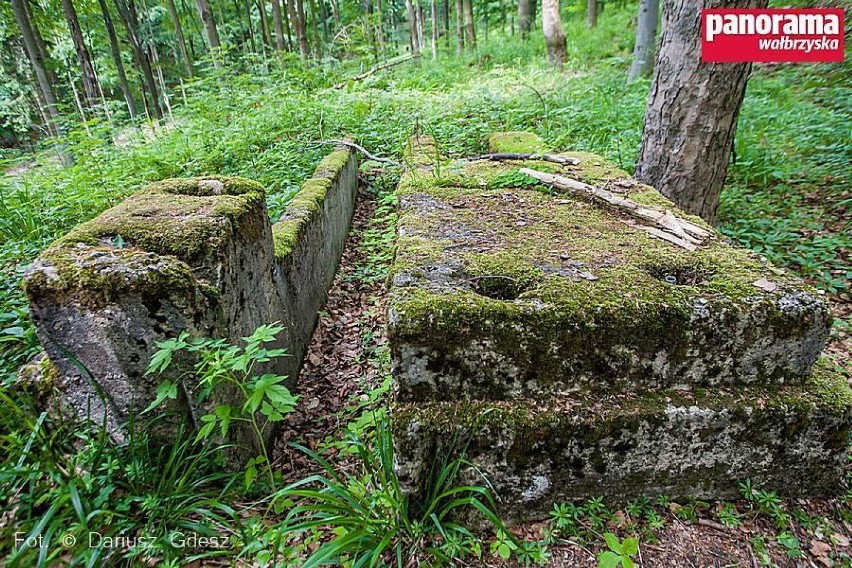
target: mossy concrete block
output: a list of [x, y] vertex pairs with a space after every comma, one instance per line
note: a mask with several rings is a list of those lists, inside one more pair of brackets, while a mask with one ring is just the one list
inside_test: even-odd
[[272, 228], [275, 253], [275, 284], [281, 302], [289, 315], [288, 324], [289, 335], [287, 348], [290, 356], [284, 363], [290, 376], [298, 374], [317, 321], [317, 314], [324, 304], [339, 263], [349, 230], [357, 199], [358, 185], [358, 155], [348, 147], [339, 147], [319, 164], [313, 176], [306, 181], [288, 206], [282, 217]]
[[410, 146], [425, 148], [426, 155], [410, 159], [430, 166], [410, 169], [399, 182], [398, 252], [392, 270], [389, 315], [389, 337], [399, 401], [456, 400], [460, 398], [503, 400], [529, 396], [537, 397], [581, 390], [625, 393], [648, 388], [682, 388], [752, 384], [803, 384], [825, 343], [831, 320], [827, 305], [813, 289], [771, 267], [750, 251], [729, 245], [716, 236], [693, 252], [653, 238], [621, 214], [571, 195], [559, 194], [518, 172], [519, 166], [554, 172], [609, 188], [637, 201], [673, 210], [673, 205], [652, 188], [638, 183], [597, 155], [565, 153], [580, 159], [578, 166], [563, 166], [541, 161], [506, 162], [435, 159], [433, 143], [421, 136]]
[[392, 409], [397, 471], [404, 489], [416, 500], [423, 497], [433, 462], [445, 456], [462, 453], [473, 466], [463, 470], [461, 483], [481, 485], [492, 487], [501, 513], [511, 522], [545, 518], [554, 503], [602, 496], [614, 504], [657, 495], [711, 499], [738, 498], [738, 483], [749, 478], [755, 486], [792, 497], [831, 494], [842, 488], [848, 452], [852, 394], [844, 378], [822, 367], [804, 385], [777, 387], [742, 387], [695, 391], [669, 390], [627, 395], [565, 395], [542, 401], [519, 399], [509, 402], [475, 401], [397, 403]]
[[[39, 339], [58, 371], [59, 388], [65, 401], [82, 417], [99, 424], [106, 418], [109, 430], [120, 437], [125, 423], [153, 402], [161, 377], [144, 376], [157, 342], [186, 331], [194, 336], [240, 338], [261, 324], [285, 319], [286, 315], [276, 297], [271, 230], [261, 185], [241, 178], [199, 178], [185, 180], [169, 180], [153, 184], [56, 241], [28, 268], [24, 283]], [[201, 411], [185, 401], [174, 409], [196, 415]]]

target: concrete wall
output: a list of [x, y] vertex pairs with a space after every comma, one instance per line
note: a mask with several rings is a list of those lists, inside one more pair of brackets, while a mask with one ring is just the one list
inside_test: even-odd
[[[346, 240], [357, 193], [357, 157], [347, 149], [339, 149], [328, 156], [296, 195], [281, 220], [273, 226], [269, 220], [263, 187], [247, 179], [220, 177], [168, 180], [151, 185], [56, 241], [27, 269], [24, 285], [30, 301], [31, 314], [46, 356], [22, 375], [43, 394], [45, 406], [96, 424], [105, 424], [116, 439], [126, 435], [126, 424], [152, 402], [162, 378], [144, 375], [158, 342], [186, 332], [193, 336], [222, 337], [232, 340], [248, 335], [260, 324], [280, 322], [287, 326], [277, 342], [291, 354], [262, 371], [288, 375], [293, 385]], [[213, 404], [232, 402], [235, 393], [217, 392], [203, 405], [194, 404], [195, 381], [185, 379], [186, 394], [171, 406], [172, 414], [197, 417]], [[162, 434], [170, 435], [178, 421], [168, 419], [157, 422]], [[172, 377], [190, 369], [188, 361], [174, 367]]]

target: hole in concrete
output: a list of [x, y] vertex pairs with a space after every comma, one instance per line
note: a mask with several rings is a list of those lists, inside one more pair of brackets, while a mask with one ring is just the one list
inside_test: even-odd
[[690, 286], [699, 284], [707, 280], [713, 276], [713, 272], [704, 268], [684, 266], [679, 267], [663, 266], [651, 266], [646, 268], [650, 275], [659, 280], [671, 285], [677, 285]]
[[529, 284], [508, 276], [496, 275], [484, 275], [468, 279], [472, 286], [473, 291], [479, 294], [493, 299], [502, 300], [513, 300], [517, 299], [519, 295], [529, 288]]

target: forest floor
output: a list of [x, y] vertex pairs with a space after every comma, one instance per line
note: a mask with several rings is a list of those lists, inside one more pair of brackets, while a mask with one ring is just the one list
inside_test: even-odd
[[[510, 531], [525, 542], [547, 542], [546, 567], [598, 567], [598, 554], [605, 549], [602, 533], [611, 532], [622, 538], [636, 535], [640, 540], [640, 553], [634, 560], [643, 567], [682, 566], [686, 567], [835, 566], [852, 561], [852, 527], [844, 498], [825, 500], [813, 498], [760, 504], [745, 499], [734, 502], [670, 502], [664, 499], [642, 505], [639, 510], [607, 508], [578, 520], [585, 537], [559, 538], [555, 518], [512, 527]], [[296, 390], [303, 400], [287, 418], [276, 452], [275, 466], [289, 483], [320, 470], [315, 462], [289, 444], [295, 442], [321, 454], [340, 471], [356, 471], [359, 465], [355, 456], [346, 453], [345, 434], [355, 432], [365, 413], [383, 412], [388, 396], [387, 340], [385, 336], [387, 288], [383, 280], [360, 278], [366, 270], [381, 270], [385, 257], [375, 260], [364, 247], [365, 236], [388, 230], [386, 218], [375, 218], [377, 194], [361, 190], [352, 227], [325, 309], [321, 313]], [[494, 533], [480, 535], [486, 545], [482, 557], [457, 558], [457, 566], [526, 566], [516, 559], [504, 560], [489, 551], [488, 544], [494, 542]]]

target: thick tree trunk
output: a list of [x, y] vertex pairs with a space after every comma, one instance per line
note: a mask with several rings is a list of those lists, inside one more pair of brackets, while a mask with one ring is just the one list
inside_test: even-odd
[[457, 55], [461, 55], [464, 49], [464, 27], [463, 20], [464, 22], [463, 9], [463, 0], [455, 0], [456, 24], [456, 51]]
[[533, 19], [533, 4], [532, 0], [519, 0], [518, 5], [517, 18], [518, 16], [518, 27], [521, 38], [524, 39], [528, 37], [531, 27]]
[[131, 0], [125, 4], [123, 0], [115, 0], [120, 16], [125, 28], [137, 68], [141, 69], [144, 85], [150, 95], [152, 103], [150, 107], [155, 119], [162, 119], [162, 110], [159, 101], [158, 91], [148, 56], [142, 48], [137, 34], [138, 24], [138, 19], [134, 2]]
[[119, 83], [121, 89], [131, 117], [135, 118], [138, 114], [126, 74], [121, 54], [120, 46], [108, 7], [105, 0], [98, 0], [104, 22], [106, 28], [109, 41], [112, 58], [116, 67]]
[[53, 84], [51, 80], [51, 76], [46, 65], [46, 61], [42, 56], [42, 52], [37, 44], [35, 27], [24, 4], [25, 0], [12, 0], [11, 3], [14, 16], [21, 32], [25, 50], [32, 66], [41, 93], [41, 97], [45, 104], [49, 120], [46, 125], [53, 136], [59, 136], [59, 131], [55, 121], [58, 116]]
[[598, 4], [597, 0], [587, 0], [587, 7], [586, 22], [589, 27], [593, 28], [597, 26], [598, 12]]
[[476, 49], [476, 39], [474, 17], [472, 6], [472, 0], [462, 0], [464, 14], [465, 30], [465, 40], [468, 47], [475, 51]]
[[700, 59], [700, 12], [702, 8], [758, 8], [767, 6], [766, 0], [750, 0], [734, 2], [722, 0], [666, 0], [659, 54], [644, 121], [643, 137], [635, 175], [637, 179], [654, 186], [681, 208], [714, 223], [734, 138], [736, 124], [751, 67], [749, 63], [702, 63]]
[[98, 91], [97, 78], [93, 67], [90, 53], [84, 39], [77, 15], [76, 11], [71, 0], [62, 0], [63, 11], [68, 25], [72, 41], [74, 45], [78, 61], [81, 68], [81, 75], [85, 98], [86, 105], [92, 107], [96, 105], [98, 100]]
[[566, 37], [563, 30], [560, 13], [559, 0], [542, 0], [542, 7], [541, 11], [542, 21], [542, 28], [550, 63], [560, 68], [563, 66], [566, 58]]
[[633, 55], [633, 60], [627, 78], [632, 81], [640, 76], [647, 76], [653, 71], [655, 56], [655, 42], [659, 11], [659, 0], [640, 0], [637, 24], [636, 38]]
[[193, 72], [192, 61], [188, 55], [187, 48], [178, 12], [174, 0], [167, 0], [167, 5], [175, 32], [175, 36], [185, 71], [188, 77], [193, 77]]
[[220, 47], [220, 41], [213, 13], [208, 0], [195, 0], [196, 7], [201, 21], [204, 27], [206, 41], [211, 52], [217, 52]]

